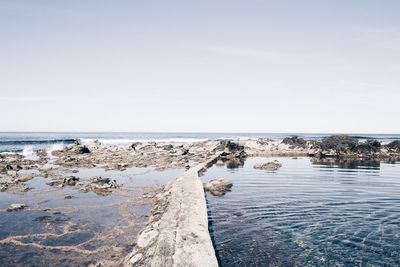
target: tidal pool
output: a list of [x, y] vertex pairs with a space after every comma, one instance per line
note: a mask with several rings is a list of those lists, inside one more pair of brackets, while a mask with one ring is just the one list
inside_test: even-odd
[[[240, 164], [215, 165], [204, 174], [202, 181], [218, 178], [225, 178], [233, 182], [232, 191], [221, 197], [215, 197], [207, 193], [207, 198], [211, 233], [218, 258], [221, 266], [400, 266], [400, 164], [393, 162], [358, 162], [350, 161], [338, 163], [334, 162], [312, 162], [310, 158], [277, 158], [250, 158]], [[252, 169], [255, 163], [271, 161], [275, 159], [279, 160], [284, 167], [275, 172]]]
[[[73, 175], [79, 177], [81, 182], [94, 176], [108, 177], [116, 180], [121, 187], [107, 195], [99, 195], [94, 192], [81, 192], [78, 186], [67, 186], [60, 188], [51, 187], [47, 183], [51, 182], [52, 178], [36, 177], [25, 183], [32, 189], [27, 192], [19, 193], [0, 192], [0, 266], [85, 266], [102, 262], [108, 266], [120, 266], [125, 256], [132, 251], [137, 234], [147, 221], [147, 216], [151, 207], [151, 198], [142, 198], [143, 194], [154, 193], [159, 187], [180, 174], [183, 170], [168, 170], [160, 172], [150, 168], [132, 168], [125, 171], [107, 171], [98, 168], [86, 169], [82, 168], [76, 173], [65, 173], [65, 175]], [[23, 210], [9, 212], [5, 210], [13, 203], [23, 203], [28, 206]]]

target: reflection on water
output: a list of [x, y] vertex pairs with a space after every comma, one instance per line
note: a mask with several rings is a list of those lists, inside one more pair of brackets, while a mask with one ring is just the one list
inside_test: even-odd
[[[107, 196], [100, 196], [93, 192], [83, 192], [78, 190], [78, 186], [58, 188], [48, 186], [50, 178], [37, 177], [27, 182], [28, 186], [33, 189], [27, 192], [16, 194], [4, 192], [0, 192], [0, 266], [84, 266], [101, 261], [107, 266], [120, 266], [122, 258], [131, 251], [138, 232], [147, 221], [147, 215], [151, 207], [151, 199], [141, 199], [142, 193], [154, 191], [155, 187], [164, 184], [170, 179], [178, 175], [183, 170], [171, 170], [160, 172], [142, 168], [132, 168], [123, 172], [117, 171], [106, 172], [102, 169], [82, 169], [73, 175], [80, 177], [80, 181], [99, 175], [117, 180], [117, 183], [123, 185], [120, 189]], [[21, 211], [9, 212], [5, 210], [13, 203], [25, 203], [28, 207]]]
[[[400, 266], [400, 164], [380, 162], [312, 162], [307, 158], [249, 158], [242, 167], [235, 170], [228, 169], [224, 166], [214, 166], [202, 176], [203, 181], [218, 178], [226, 178], [233, 182], [233, 190], [221, 198], [207, 194], [210, 220], [210, 228], [221, 266]], [[270, 161], [278, 159], [284, 166], [276, 172], [253, 170], [254, 163]]]

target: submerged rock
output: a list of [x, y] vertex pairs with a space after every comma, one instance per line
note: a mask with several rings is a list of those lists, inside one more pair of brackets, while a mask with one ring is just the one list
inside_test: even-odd
[[7, 211], [11, 212], [12, 211], [16, 211], [24, 209], [27, 206], [24, 204], [19, 203], [17, 204], [11, 204], [9, 208], [7, 208]]
[[275, 171], [282, 167], [282, 165], [279, 161], [275, 160], [274, 161], [265, 163], [256, 163], [253, 167], [254, 169], [258, 169], [265, 170]]
[[216, 180], [211, 180], [207, 183], [205, 183], [203, 184], [204, 188], [204, 190], [210, 192], [212, 195], [217, 196], [222, 196], [232, 188], [233, 184], [230, 182], [224, 179], [214, 179]]

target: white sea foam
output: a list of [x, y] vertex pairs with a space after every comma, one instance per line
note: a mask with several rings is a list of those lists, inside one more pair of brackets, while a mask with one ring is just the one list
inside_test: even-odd
[[52, 154], [53, 151], [63, 150], [65, 146], [65, 144], [63, 143], [57, 143], [59, 144], [54, 144], [52, 145], [46, 150], [49, 158], [52, 158], [53, 157]]
[[36, 160], [38, 159], [38, 155], [37, 157], [35, 150], [34, 152], [33, 146], [25, 146], [22, 152], [20, 153], [27, 159], [32, 160]]

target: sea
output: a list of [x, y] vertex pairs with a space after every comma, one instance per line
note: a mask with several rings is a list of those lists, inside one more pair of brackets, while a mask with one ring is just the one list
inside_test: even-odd
[[[229, 139], [230, 140], [243, 140], [263, 138], [277, 139], [281, 139], [292, 136], [298, 136], [308, 140], [317, 140], [332, 135], [328, 133], [318, 134], [320, 133], [203, 133], [155, 132], [63, 132], [0, 132], [0, 152], [14, 152], [28, 154], [37, 149], [44, 149], [48, 150], [60, 149], [64, 146], [73, 143], [78, 140], [84, 144], [96, 140], [98, 140], [105, 144], [124, 145], [134, 142], [147, 141], [195, 142], [199, 141]], [[360, 140], [371, 139], [376, 139], [385, 142], [389, 142], [400, 139], [400, 134], [351, 134], [351, 136]]]

